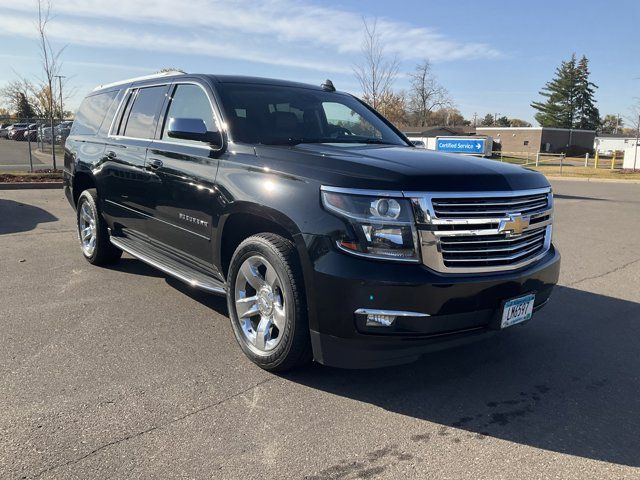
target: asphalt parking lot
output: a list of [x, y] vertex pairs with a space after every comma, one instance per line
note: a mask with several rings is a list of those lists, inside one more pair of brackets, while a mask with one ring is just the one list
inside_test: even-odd
[[526, 326], [513, 328], [480, 343], [428, 355], [412, 365], [379, 370], [349, 371], [316, 366], [278, 377], [258, 369], [243, 356], [232, 335], [223, 299], [197, 292], [128, 257], [109, 270], [92, 267], [82, 258], [76, 239], [73, 213], [60, 190], [0, 191], [0, 478], [93, 478], [340, 479], [373, 478], [457, 479], [640, 478], [640, 184], [556, 182], [556, 242], [563, 254], [561, 281], [550, 303]]
[[[25, 141], [16, 141], [0, 138], [0, 172], [5, 171], [21, 171], [28, 170], [30, 165], [29, 158], [29, 143]], [[40, 169], [51, 168], [52, 162], [51, 157], [51, 153], [44, 153], [37, 151], [37, 143], [31, 142], [32, 154], [32, 162], [35, 169]], [[58, 165], [62, 164], [63, 158], [58, 158]]]

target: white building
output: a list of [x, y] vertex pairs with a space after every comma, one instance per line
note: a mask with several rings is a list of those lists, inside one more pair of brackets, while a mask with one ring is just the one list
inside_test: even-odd
[[623, 169], [640, 169], [640, 145], [637, 149], [635, 146], [635, 138], [634, 140], [634, 146], [626, 148], [624, 151]]
[[635, 137], [627, 137], [617, 136], [601, 135], [595, 137], [594, 144], [594, 150], [603, 155], [611, 155], [615, 152], [625, 151], [627, 148], [635, 146], [636, 141]]

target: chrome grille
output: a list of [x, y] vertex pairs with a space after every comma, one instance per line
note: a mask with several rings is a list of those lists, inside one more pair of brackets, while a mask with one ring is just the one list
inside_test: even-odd
[[457, 218], [486, 217], [488, 214], [502, 216], [512, 213], [518, 212], [523, 214], [546, 209], [548, 205], [548, 195], [545, 193], [542, 194], [504, 198], [497, 197], [489, 198], [433, 198], [432, 202], [435, 215], [439, 218]]
[[542, 257], [550, 248], [552, 231], [553, 199], [550, 189], [513, 192], [457, 193], [426, 194], [422, 193], [405, 193], [413, 202], [420, 235], [423, 263], [434, 270], [447, 273], [474, 273], [510, 270], [523, 267]]

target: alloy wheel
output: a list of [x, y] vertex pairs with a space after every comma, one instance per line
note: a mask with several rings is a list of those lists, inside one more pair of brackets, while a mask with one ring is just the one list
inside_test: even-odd
[[234, 298], [237, 317], [245, 342], [251, 350], [260, 355], [265, 355], [272, 351], [281, 341], [286, 322], [286, 304], [281, 281], [274, 267], [263, 256], [255, 255], [246, 259], [240, 267], [235, 281]]
[[95, 250], [97, 234], [96, 221], [93, 210], [85, 200], [80, 207], [79, 219], [78, 223], [79, 229], [79, 235], [83, 252], [87, 257], [91, 257]]

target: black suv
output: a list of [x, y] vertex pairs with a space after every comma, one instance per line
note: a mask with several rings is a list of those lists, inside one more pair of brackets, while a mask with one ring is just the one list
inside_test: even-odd
[[98, 87], [84, 99], [65, 145], [65, 193], [76, 210], [81, 250], [88, 261], [101, 266], [118, 260], [123, 251], [194, 287], [227, 297], [229, 314], [237, 341], [250, 359], [265, 369], [283, 371], [313, 359], [328, 366], [369, 367], [410, 362], [426, 351], [464, 343], [528, 319], [548, 300], [559, 273], [559, 254], [552, 244], [553, 197], [547, 180], [540, 174], [515, 166], [473, 157], [448, 155], [417, 148], [380, 114], [354, 96], [336, 91], [330, 81], [318, 86], [251, 77], [168, 73]]

